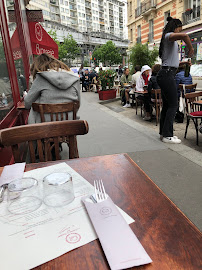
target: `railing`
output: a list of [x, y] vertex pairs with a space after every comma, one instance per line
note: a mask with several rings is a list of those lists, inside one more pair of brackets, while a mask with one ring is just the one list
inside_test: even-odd
[[137, 37], [136, 42], [137, 43], [141, 43], [141, 37]]
[[143, 13], [151, 9], [152, 8], [156, 8], [156, 0], [146, 0], [141, 3], [142, 5], [142, 13]]
[[152, 43], [154, 40], [154, 32], [150, 32], [148, 35], [148, 39], [149, 43]]
[[140, 16], [142, 14], [147, 12], [148, 13], [151, 9], [151, 11], [156, 8], [156, 0], [146, 0], [142, 2], [140, 6], [136, 9], [135, 10], [135, 16], [136, 18]]
[[186, 11], [183, 13], [182, 14], [183, 23], [184, 25], [189, 24], [200, 19], [200, 6], [196, 7], [195, 7]]

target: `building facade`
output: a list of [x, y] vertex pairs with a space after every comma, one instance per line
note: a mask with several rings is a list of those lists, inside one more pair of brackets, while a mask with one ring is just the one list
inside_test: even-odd
[[[159, 46], [162, 34], [163, 29], [167, 21], [167, 17], [170, 16], [177, 18], [181, 20], [183, 24], [183, 32], [187, 33], [190, 37], [195, 51], [194, 61], [198, 63], [202, 62], [202, 57], [201, 53], [202, 49], [202, 8], [200, 0], [156, 0], [128, 0], [128, 37], [130, 41], [129, 48], [139, 42], [143, 44], [148, 43], [148, 46], [151, 48], [155, 45]], [[179, 47], [179, 51], [182, 60], [186, 56], [185, 44], [181, 43]]]
[[[43, 13], [44, 20], [58, 23], [69, 26], [81, 32], [97, 32], [106, 33], [117, 36], [122, 39], [127, 39], [126, 14], [127, 7], [126, 2], [123, 2], [123, 0], [30, 0], [26, 8], [32, 10], [37, 9], [41, 9]], [[12, 8], [13, 4], [13, 0], [6, 0], [7, 6], [8, 8]]]

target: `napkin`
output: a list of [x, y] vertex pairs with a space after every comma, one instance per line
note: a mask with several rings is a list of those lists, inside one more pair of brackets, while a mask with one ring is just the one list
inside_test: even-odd
[[5, 166], [0, 177], [0, 186], [3, 186], [1, 185], [9, 183], [13, 180], [20, 178], [22, 178], [24, 173], [25, 165], [27, 163], [23, 162], [25, 163], [18, 163], [11, 165], [9, 165]]
[[84, 203], [92, 223], [100, 241], [111, 269], [113, 270], [124, 269], [131, 267], [136, 266], [147, 264], [152, 262], [151, 258], [150, 258], [141, 244], [133, 232], [119, 212], [112, 200], [108, 197], [105, 201], [98, 203], [94, 203], [90, 202], [89, 198], [82, 199]]

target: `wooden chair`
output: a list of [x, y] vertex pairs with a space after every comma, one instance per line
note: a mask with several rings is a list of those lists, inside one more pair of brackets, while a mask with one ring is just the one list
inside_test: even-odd
[[[28, 143], [30, 159], [32, 163], [36, 162], [35, 152], [36, 146], [37, 148], [40, 162], [48, 161], [52, 160], [52, 150], [54, 146], [55, 157], [57, 161], [60, 159], [59, 150], [60, 137], [67, 136], [69, 137], [69, 159], [76, 158], [78, 157], [75, 154], [75, 147], [78, 147], [75, 143], [75, 135], [83, 135], [88, 133], [88, 125], [87, 121], [81, 120], [65, 120], [63, 121], [59, 121], [42, 123], [26, 125], [13, 127], [1, 130], [0, 133], [0, 143], [3, 147], [7, 147], [11, 146], [15, 162], [22, 162], [20, 147], [20, 144], [26, 142]], [[54, 142], [54, 144], [51, 143]]]
[[[32, 106], [33, 110], [39, 113], [41, 118], [41, 122], [47, 122], [46, 118], [47, 114], [50, 118], [50, 121], [58, 121], [69, 120], [69, 113], [72, 113], [73, 119], [74, 120], [76, 120], [76, 115], [79, 108], [79, 101], [74, 101], [72, 102], [51, 104], [47, 104], [33, 103]], [[68, 137], [65, 137], [61, 138], [60, 142], [63, 143], [63, 142], [69, 144], [69, 140]], [[76, 146], [75, 150], [77, 155], [78, 158], [79, 156], [78, 150], [77, 146]], [[75, 136], [75, 141], [76, 145], [77, 145], [77, 141]]]
[[198, 119], [201, 119], [202, 122], [202, 111], [199, 111], [197, 110], [198, 106], [196, 105], [194, 105], [194, 101], [200, 100], [199, 99], [201, 96], [202, 98], [202, 92], [195, 92], [193, 93], [189, 93], [185, 94], [186, 112], [187, 121], [186, 126], [184, 138], [186, 138], [187, 133], [190, 120], [191, 119], [193, 120], [196, 132], [196, 143], [198, 146], [198, 131], [199, 133], [198, 126]]
[[161, 93], [161, 89], [152, 89], [151, 92], [152, 95], [153, 93], [155, 97], [154, 102], [152, 99], [153, 103], [151, 103], [151, 106], [155, 108], [156, 114], [156, 126], [157, 126], [159, 121], [161, 108], [162, 108], [162, 102]]
[[39, 113], [41, 118], [41, 122], [47, 122], [45, 119], [45, 114], [49, 114], [50, 116], [51, 121], [58, 121], [69, 120], [69, 113], [72, 113], [73, 115], [73, 120], [76, 120], [76, 114], [79, 108], [79, 101], [74, 101], [72, 102], [51, 104], [47, 104], [33, 103], [32, 106], [33, 110], [38, 112]]
[[185, 86], [185, 92], [184, 94], [184, 89], [183, 84], [179, 84], [179, 88], [180, 90], [183, 94], [183, 97], [186, 93], [195, 92], [196, 90], [197, 82], [196, 84], [186, 85]]

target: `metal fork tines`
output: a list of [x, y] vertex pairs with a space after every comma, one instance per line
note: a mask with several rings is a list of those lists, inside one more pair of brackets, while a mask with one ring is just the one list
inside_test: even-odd
[[107, 199], [107, 197], [104, 186], [102, 180], [96, 180], [95, 179], [94, 184], [95, 195], [97, 203], [101, 202]]

